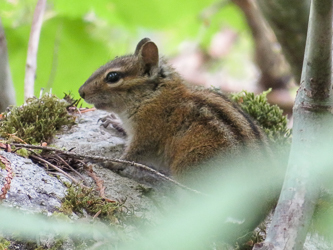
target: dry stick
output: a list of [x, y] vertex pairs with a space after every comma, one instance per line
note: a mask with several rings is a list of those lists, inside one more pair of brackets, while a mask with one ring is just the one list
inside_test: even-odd
[[72, 180], [74, 183], [79, 185], [84, 188], [90, 188], [85, 186], [84, 185], [71, 176], [61, 169], [47, 161], [41, 158], [34, 155], [30, 155], [30, 157], [31, 157], [42, 162], [43, 162], [48, 165], [52, 167], [58, 171], [59, 172], [63, 174], [68, 178]]
[[102, 198], [106, 198], [105, 193], [105, 186], [103, 186], [104, 181], [97, 176], [95, 172], [93, 172], [92, 167], [88, 167], [88, 174], [95, 182], [97, 186], [97, 188], [99, 191], [100, 195]]
[[117, 159], [105, 157], [95, 156], [93, 156], [78, 154], [65, 151], [50, 147], [40, 146], [25, 144], [19, 144], [13, 143], [12, 146], [36, 149], [41, 149], [50, 151], [54, 151], [60, 153], [76, 158], [80, 158], [82, 159], [86, 158], [88, 159], [100, 161], [108, 161], [122, 163], [137, 167], [145, 170], [152, 173], [157, 176], [174, 184], [186, 190], [193, 192], [197, 194], [203, 195], [207, 195], [203, 193], [194, 189], [188, 187], [182, 184], [163, 174], [145, 165], [137, 163], [124, 160]]
[[40, 33], [46, 4], [46, 0], [39, 0], [37, 3], [34, 14], [33, 22], [32, 23], [29, 41], [28, 51], [26, 65], [25, 79], [24, 81], [25, 85], [24, 90], [24, 96], [25, 100], [28, 98], [33, 97], [34, 93], [34, 84], [36, 72], [37, 62], [37, 55]]
[[101, 211], [100, 209], [93, 217], [93, 220], [100, 215]]
[[84, 177], [76, 170], [67, 163], [64, 159], [57, 155], [55, 155], [57, 158], [58, 159], [63, 163], [74, 172], [83, 180], [84, 180]]
[[13, 174], [10, 161], [5, 158], [5, 157], [0, 155], [0, 160], [5, 166], [8, 173], [6, 177], [5, 178], [5, 182], [2, 189], [1, 190], [2, 193], [0, 193], [0, 200], [5, 199], [7, 193], [10, 188], [11, 181], [13, 177]]
[[88, 174], [95, 182], [97, 186], [97, 188], [99, 192], [101, 197], [106, 201], [111, 203], [115, 203], [117, 201], [109, 199], [105, 195], [105, 186], [103, 186], [104, 181], [96, 175], [97, 174], [93, 171], [92, 166], [88, 166], [90, 167], [87, 167]]

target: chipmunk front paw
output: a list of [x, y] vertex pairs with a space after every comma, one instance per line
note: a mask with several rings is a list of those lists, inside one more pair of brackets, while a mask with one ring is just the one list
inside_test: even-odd
[[98, 119], [98, 122], [101, 121], [101, 127], [102, 125], [105, 129], [106, 128], [111, 124], [112, 128], [113, 128], [123, 135], [124, 136], [126, 136], [127, 135], [125, 131], [122, 126], [121, 121], [112, 113], [104, 117]]

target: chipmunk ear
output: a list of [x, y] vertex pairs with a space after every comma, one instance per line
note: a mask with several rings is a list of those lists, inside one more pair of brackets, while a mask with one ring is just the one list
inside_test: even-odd
[[147, 38], [143, 38], [138, 44], [135, 53], [135, 55], [139, 56], [143, 63], [145, 68], [145, 73], [149, 73], [151, 76], [153, 73], [154, 69], [157, 69], [159, 64], [159, 60], [158, 49], [155, 43], [151, 41]]
[[151, 40], [148, 38], [144, 38], [137, 44], [136, 49], [134, 55], [138, 56], [142, 47], [145, 43], [149, 42]]

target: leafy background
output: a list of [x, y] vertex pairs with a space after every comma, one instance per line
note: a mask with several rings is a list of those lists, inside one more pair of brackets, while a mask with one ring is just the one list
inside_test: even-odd
[[[70, 91], [78, 98], [77, 90], [94, 70], [116, 56], [132, 52], [137, 42], [144, 37], [149, 37], [158, 43], [162, 53], [169, 57], [178, 53], [181, 49], [180, 44], [184, 41], [193, 41], [203, 48], [208, 47], [214, 34], [224, 27], [229, 27], [236, 31], [240, 37], [248, 41], [250, 36], [242, 14], [237, 7], [226, 1], [202, 0], [185, 0], [180, 2], [176, 0], [144, 0], [138, 1], [104, 0], [93, 1], [87, 0], [76, 1], [60, 0], [48, 0], [41, 33], [37, 62], [37, 70], [35, 86], [35, 95], [39, 97], [39, 92], [42, 87], [47, 91], [52, 87], [52, 92], [61, 98], [64, 92]], [[17, 105], [23, 104], [23, 92], [26, 56], [30, 31], [36, 0], [0, 0], [0, 16], [4, 26], [8, 46], [11, 71], [16, 91]], [[237, 67], [237, 62], [244, 51], [240, 51], [234, 60], [230, 60], [231, 68]], [[248, 53], [251, 49], [251, 43], [241, 47]], [[240, 38], [237, 43], [242, 44]]]

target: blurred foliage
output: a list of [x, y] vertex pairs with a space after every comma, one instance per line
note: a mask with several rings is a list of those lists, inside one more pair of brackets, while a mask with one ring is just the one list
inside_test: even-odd
[[330, 185], [331, 189], [330, 191], [327, 189], [322, 189], [318, 200], [315, 207], [315, 211], [312, 220], [312, 225], [310, 229], [313, 233], [318, 233], [322, 236], [323, 236], [328, 240], [333, 241], [332, 228], [333, 212], [333, 208], [332, 203], [333, 205], [332, 185]]
[[59, 99], [53, 95], [45, 94], [39, 99], [34, 97], [28, 99], [26, 105], [18, 107], [13, 107], [10, 112], [4, 113], [4, 118], [0, 123], [0, 135], [5, 138], [9, 138], [13, 136], [27, 143], [34, 144], [32, 143], [48, 142], [52, 139], [56, 132], [65, 126], [71, 127], [75, 122], [75, 117], [68, 114], [66, 107], [70, 105], [65, 101]]
[[9, 245], [10, 247], [10, 242], [3, 238], [0, 238], [0, 250], [4, 250], [8, 249]]
[[[53, 89], [53, 93], [59, 96], [65, 91], [71, 91], [78, 97], [77, 90], [96, 68], [117, 56], [133, 51], [136, 44], [142, 37], [150, 37], [160, 43], [164, 52], [175, 53], [178, 44], [185, 40], [194, 40], [204, 47], [208, 46], [213, 35], [223, 27], [230, 27], [241, 32], [246, 31], [246, 25], [241, 12], [227, 0], [222, 1], [212, 0], [185, 0], [180, 2], [175, 0], [143, 0], [138, 2], [132, 1], [109, 0], [87, 1], [48, 0], [42, 28], [38, 54], [35, 94], [39, 92], [40, 88]], [[4, 27], [9, 50], [9, 58], [19, 106], [23, 101], [23, 92], [26, 56], [30, 29], [37, 0], [0, 0], [0, 14]]]
[[250, 93], [246, 91], [242, 91], [238, 93], [231, 94], [231, 99], [239, 104], [243, 110], [255, 119], [264, 130], [270, 140], [277, 143], [282, 144], [286, 142], [290, 143], [291, 135], [291, 130], [287, 128], [287, 116], [283, 115], [283, 110], [276, 105], [272, 105], [268, 103], [267, 98], [267, 94], [272, 91], [269, 89], [268, 91], [264, 91], [262, 94], [256, 95], [254, 93]]

